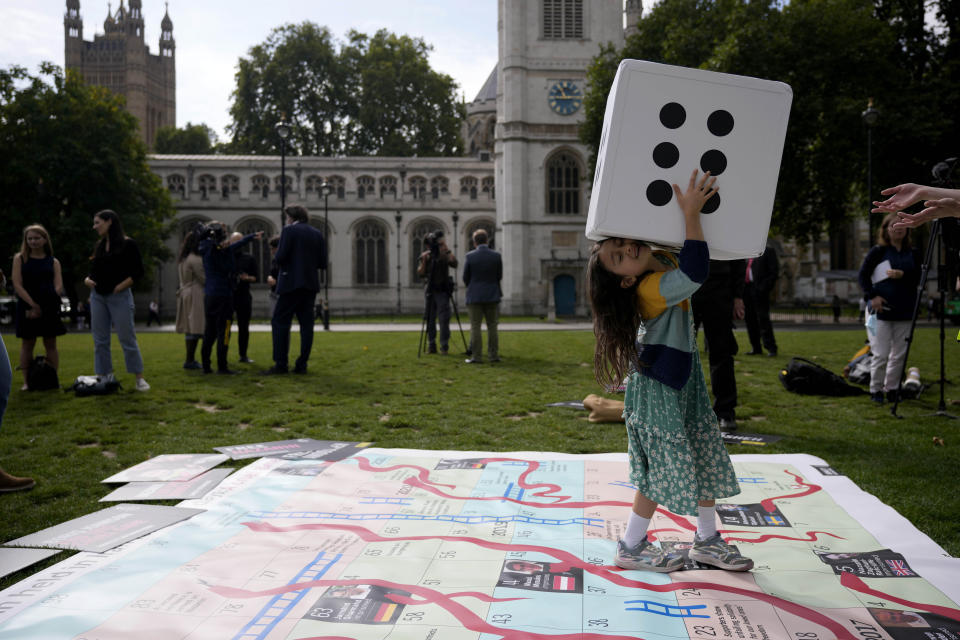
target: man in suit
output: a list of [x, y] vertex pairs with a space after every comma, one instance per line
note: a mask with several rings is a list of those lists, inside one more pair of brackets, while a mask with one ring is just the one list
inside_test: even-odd
[[294, 314], [298, 318], [300, 329], [300, 354], [293, 369], [294, 373], [305, 374], [312, 346], [315, 301], [319, 286], [318, 270], [327, 268], [326, 243], [323, 234], [309, 224], [309, 215], [305, 206], [291, 205], [284, 210], [287, 224], [282, 230], [275, 260], [278, 266], [278, 274], [276, 291], [278, 295], [272, 318], [273, 356], [275, 365], [263, 373], [270, 374], [284, 374], [288, 372], [288, 356], [291, 324]]
[[498, 329], [499, 303], [502, 296], [500, 285], [502, 277], [502, 256], [487, 246], [488, 239], [486, 230], [478, 229], [473, 234], [472, 238], [476, 248], [467, 254], [463, 276], [463, 281], [467, 288], [466, 299], [471, 327], [471, 357], [466, 360], [467, 363], [482, 363], [482, 321], [486, 319], [488, 334], [488, 357], [490, 362], [496, 362], [500, 360], [498, 353]]
[[734, 357], [738, 351], [738, 344], [733, 329], [734, 320], [744, 319], [745, 311], [744, 298], [746, 260], [725, 261], [711, 260], [709, 264], [709, 274], [707, 279], [692, 296], [694, 324], [702, 327], [709, 360], [711, 387], [714, 398], [713, 408], [717, 416], [721, 431], [733, 431], [737, 429], [735, 409], [738, 403], [737, 387], [734, 370]]
[[768, 244], [763, 254], [758, 258], [748, 260], [745, 278], [744, 298], [745, 308], [745, 318], [748, 334], [752, 349], [747, 355], [762, 355], [761, 343], [771, 357], [777, 356], [777, 346], [770, 317], [770, 297], [779, 275], [779, 263], [775, 248]]

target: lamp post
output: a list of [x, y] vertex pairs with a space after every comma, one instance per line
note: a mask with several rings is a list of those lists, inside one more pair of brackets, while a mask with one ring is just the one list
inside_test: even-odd
[[458, 224], [459, 216], [457, 210], [452, 213], [453, 230], [454, 242], [454, 255], [458, 254]]
[[872, 244], [875, 233], [874, 224], [874, 215], [870, 213], [872, 193], [872, 130], [879, 120], [880, 112], [873, 107], [873, 100], [871, 97], [868, 101], [867, 109], [862, 112], [861, 117], [867, 129], [867, 184], [868, 206], [868, 218], [870, 234], [868, 245]]
[[284, 214], [286, 195], [285, 164], [286, 146], [286, 142], [291, 132], [290, 125], [282, 119], [275, 127], [277, 134], [281, 141], [280, 150], [281, 148], [281, 184], [280, 188], [281, 202], [281, 228], [284, 223]]
[[328, 210], [328, 197], [332, 191], [331, 186], [325, 179], [320, 186], [320, 191], [324, 198], [324, 241], [326, 245], [326, 262], [324, 272], [324, 282], [323, 313], [323, 322], [324, 330], [329, 331], [330, 327], [329, 320], [329, 266], [330, 262], [329, 251], [330, 246], [329, 239]]
[[398, 209], [395, 215], [395, 220], [397, 227], [397, 314], [400, 316], [402, 307], [401, 302], [401, 229], [402, 215]]

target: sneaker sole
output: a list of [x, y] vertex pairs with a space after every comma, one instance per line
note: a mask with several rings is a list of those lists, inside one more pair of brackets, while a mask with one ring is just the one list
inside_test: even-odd
[[691, 549], [688, 555], [689, 558], [699, 563], [708, 565], [730, 571], [748, 571], [752, 569], [754, 565], [753, 561], [751, 560], [744, 564], [738, 565], [729, 564], [709, 556], [702, 556]]
[[683, 562], [674, 567], [656, 567], [648, 565], [637, 565], [623, 561], [618, 558], [614, 562], [615, 565], [623, 569], [662, 573], [667, 573], [679, 570], [683, 568]]

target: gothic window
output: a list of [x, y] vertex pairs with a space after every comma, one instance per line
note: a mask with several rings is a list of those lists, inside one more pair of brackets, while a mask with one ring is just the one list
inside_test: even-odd
[[323, 218], [310, 217], [309, 221], [310, 225], [319, 230], [323, 233], [326, 252], [328, 257], [327, 268], [319, 271], [319, 281], [321, 286], [330, 281], [332, 268], [332, 262], [329, 251], [330, 245], [330, 235], [329, 228], [325, 226]]
[[216, 179], [213, 175], [203, 174], [198, 177], [198, 184], [202, 199], [208, 199], [209, 195], [216, 192]]
[[223, 198], [227, 198], [232, 193], [239, 193], [239, 179], [237, 176], [228, 174], [221, 177], [221, 194]]
[[477, 179], [472, 176], [467, 176], [460, 179], [460, 195], [469, 195], [471, 200], [476, 200], [478, 191], [477, 188]]
[[388, 195], [392, 195], [396, 200], [397, 192], [397, 179], [393, 176], [385, 176], [380, 178], [380, 197], [384, 198]]
[[281, 182], [285, 183], [285, 193], [289, 195], [292, 191], [293, 183], [293, 179], [291, 175], [279, 176], [280, 175], [274, 177], [274, 190], [279, 193], [281, 189]]
[[547, 182], [547, 213], [556, 214], [580, 214], [580, 164], [578, 159], [572, 154], [568, 152], [559, 152], [549, 158], [546, 164]]
[[167, 177], [167, 184], [169, 191], [173, 194], [179, 195], [181, 198], [185, 197], [185, 177], [179, 174], [172, 174]]
[[431, 193], [432, 199], [437, 200], [441, 194], [447, 194], [449, 189], [449, 179], [443, 176], [436, 176], [431, 179], [430, 185], [431, 187]]
[[354, 251], [355, 268], [354, 273], [354, 283], [359, 286], [368, 285], [387, 285], [387, 255], [386, 250], [387, 232], [383, 224], [379, 221], [370, 219], [359, 224], [355, 232]]
[[192, 216], [179, 220], [179, 230], [180, 234], [179, 237], [181, 244], [188, 233], [194, 231], [198, 224], [206, 224], [210, 220], [206, 218], [197, 216]]
[[464, 228], [464, 232], [466, 235], [466, 243], [468, 251], [476, 248], [473, 242], [472, 235], [478, 229], [484, 229], [487, 233], [488, 239], [487, 246], [491, 249], [495, 249], [495, 224], [493, 220], [489, 219], [480, 219], [469, 222]]
[[425, 199], [426, 191], [426, 178], [422, 176], [413, 176], [408, 180], [409, 190], [415, 200], [421, 200]]
[[487, 176], [482, 179], [481, 184], [481, 191], [487, 195], [488, 199], [495, 200], [495, 180], [493, 176]]
[[330, 195], [335, 195], [337, 199], [345, 199], [345, 181], [344, 177], [338, 175], [328, 176], [327, 181], [332, 190]]
[[269, 244], [269, 238], [273, 232], [273, 228], [270, 222], [260, 218], [253, 217], [242, 220], [236, 227], [236, 231], [246, 235], [263, 231], [263, 236], [259, 239], [254, 239], [239, 250], [253, 256], [257, 264], [258, 276], [257, 284], [264, 284], [270, 271], [271, 259]]
[[584, 35], [583, 26], [583, 0], [543, 0], [542, 27], [543, 38], [550, 40], [573, 39], [583, 39]]
[[424, 239], [427, 234], [442, 230], [442, 226], [439, 222], [432, 220], [424, 220], [413, 225], [410, 237], [410, 253], [411, 261], [410, 278], [411, 284], [415, 285], [423, 281], [423, 277], [419, 276], [416, 272], [419, 262], [419, 257], [421, 253], [427, 249]]
[[361, 176], [357, 178], [357, 195], [358, 199], [365, 199], [367, 195], [375, 195], [375, 182], [373, 177], [369, 176]]
[[320, 186], [323, 182], [323, 177], [316, 175], [311, 175], [306, 177], [305, 184], [305, 191], [308, 193], [320, 193]]
[[266, 198], [269, 193], [269, 178], [261, 174], [251, 177], [251, 192], [260, 194], [262, 198]]

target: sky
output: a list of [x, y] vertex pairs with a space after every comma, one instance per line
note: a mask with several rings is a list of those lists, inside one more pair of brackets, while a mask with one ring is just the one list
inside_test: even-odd
[[[421, 38], [434, 48], [429, 57], [433, 70], [452, 76], [469, 102], [477, 95], [497, 61], [497, 0], [268, 0], [168, 0], [176, 48], [177, 98], [177, 125], [205, 123], [214, 129], [222, 141], [228, 139], [225, 130], [230, 121], [228, 112], [237, 62], [251, 47], [264, 41], [272, 29], [283, 24], [310, 21], [328, 27], [337, 40], [345, 41], [347, 32], [352, 29], [371, 35], [382, 27], [395, 33]], [[0, 22], [5, 36], [0, 39], [0, 67], [16, 64], [36, 73], [42, 60], [64, 66], [63, 18], [66, 8], [66, 0], [0, 0]], [[166, 6], [161, 0], [142, 0], [146, 42], [152, 54], [158, 54], [160, 25]], [[80, 10], [84, 23], [84, 40], [93, 40], [93, 33], [101, 33], [108, 10], [108, 0], [80, 0]], [[115, 12], [121, 0], [113, 0], [112, 7]]]

